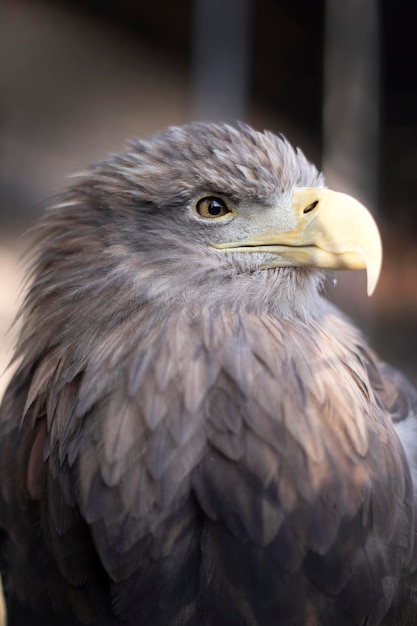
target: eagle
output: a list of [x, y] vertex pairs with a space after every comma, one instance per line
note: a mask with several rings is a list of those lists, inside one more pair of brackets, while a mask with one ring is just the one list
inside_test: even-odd
[[327, 189], [322, 174], [282, 136], [253, 130], [249, 125], [195, 122], [130, 142], [124, 153], [112, 155], [83, 172], [34, 227], [26, 293], [19, 315], [21, 328], [14, 356], [15, 371], [2, 402], [0, 420], [0, 565], [10, 626], [364, 626], [417, 624], [416, 492], [417, 488], [417, 391], [404, 375], [379, 359], [359, 331], [323, 294], [326, 269], [367, 269], [368, 293], [374, 290], [381, 267], [381, 240], [373, 217], [355, 198]]

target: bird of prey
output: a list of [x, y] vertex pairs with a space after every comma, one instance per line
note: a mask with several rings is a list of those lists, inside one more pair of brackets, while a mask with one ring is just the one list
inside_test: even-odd
[[417, 392], [404, 376], [377, 358], [359, 331], [321, 293], [326, 268], [367, 268], [369, 293], [374, 289], [381, 265], [381, 245], [377, 228], [369, 212], [354, 198], [326, 189], [321, 173], [282, 137], [241, 125], [194, 123], [130, 143], [127, 151], [91, 166], [44, 216], [35, 230], [29, 284], [20, 314], [21, 328], [15, 355], [16, 370], [2, 402], [0, 440], [0, 560], [10, 626], [364, 626], [417, 624], [417, 555], [415, 513], [417, 481]]

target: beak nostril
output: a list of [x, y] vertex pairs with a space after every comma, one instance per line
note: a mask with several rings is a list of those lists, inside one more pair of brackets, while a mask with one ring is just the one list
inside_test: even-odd
[[319, 201], [317, 200], [307, 206], [303, 211], [304, 214], [306, 214], [312, 211], [318, 205]]

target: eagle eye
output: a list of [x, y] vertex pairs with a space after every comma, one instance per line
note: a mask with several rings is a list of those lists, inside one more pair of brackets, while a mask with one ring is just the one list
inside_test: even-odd
[[232, 210], [228, 206], [225, 200], [217, 196], [206, 196], [198, 200], [195, 205], [195, 210], [201, 217], [210, 219], [214, 219], [224, 217], [230, 214], [232, 214]]

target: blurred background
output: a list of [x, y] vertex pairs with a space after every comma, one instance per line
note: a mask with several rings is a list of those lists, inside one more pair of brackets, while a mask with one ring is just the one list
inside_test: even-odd
[[[374, 298], [367, 299], [363, 272], [330, 275], [326, 291], [365, 331], [380, 354], [400, 367], [417, 383], [417, 56], [417, 3], [413, 0], [231, 0], [159, 0], [155, 3], [137, 0], [2, 0], [0, 8], [0, 372], [6, 367], [15, 330], [8, 331], [16, 310], [21, 273], [19, 258], [26, 245], [21, 235], [65, 184], [70, 173], [84, 168], [90, 162], [122, 149], [126, 138], [149, 135], [165, 127], [197, 119], [246, 120], [256, 128], [282, 132], [325, 172], [329, 187], [354, 194], [371, 208], [381, 228], [385, 255], [382, 276]], [[0, 378], [0, 395], [8, 378], [7, 373]]]

